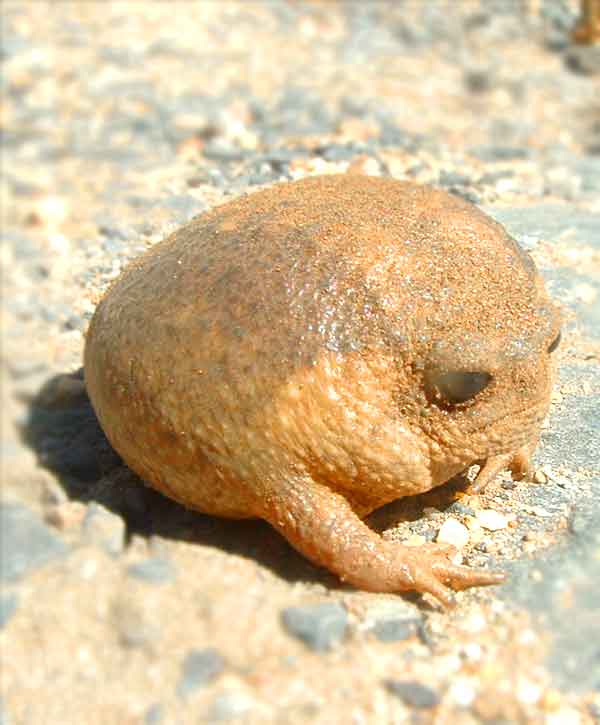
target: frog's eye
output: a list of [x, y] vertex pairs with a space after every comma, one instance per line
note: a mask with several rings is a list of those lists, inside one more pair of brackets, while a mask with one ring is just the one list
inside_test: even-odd
[[431, 372], [428, 376], [428, 382], [435, 399], [446, 405], [456, 405], [469, 401], [484, 389], [493, 378], [488, 372], [462, 371], [451, 371], [449, 372]]
[[558, 347], [562, 338], [560, 330], [557, 335], [547, 349], [548, 353], [553, 353]]

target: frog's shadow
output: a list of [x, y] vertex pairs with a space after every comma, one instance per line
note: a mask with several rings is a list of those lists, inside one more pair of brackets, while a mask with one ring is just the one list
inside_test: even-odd
[[[257, 519], [237, 520], [222, 519], [186, 509], [143, 484], [140, 478], [125, 465], [109, 443], [101, 429], [86, 392], [83, 380], [83, 369], [75, 373], [57, 375], [46, 382], [30, 402], [29, 415], [22, 429], [23, 439], [36, 453], [40, 464], [54, 474], [69, 499], [102, 504], [125, 521], [128, 539], [137, 534], [147, 538], [153, 536], [219, 548], [224, 551], [251, 559], [268, 568], [284, 580], [320, 583], [332, 589], [344, 587], [330, 572], [313, 565], [290, 546], [287, 541], [265, 522]], [[424, 507], [432, 505], [431, 494], [391, 503], [370, 516], [367, 523], [378, 532], [400, 521], [416, 520], [422, 516]], [[435, 492], [435, 504], [440, 509], [452, 503], [454, 487], [445, 486]]]

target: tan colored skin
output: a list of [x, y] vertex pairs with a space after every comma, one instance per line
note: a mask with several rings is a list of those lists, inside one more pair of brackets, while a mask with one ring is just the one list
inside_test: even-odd
[[[191, 221], [130, 265], [101, 302], [90, 325], [85, 354], [85, 378], [92, 403], [108, 439], [130, 467], [164, 494], [200, 511], [227, 517], [263, 517], [299, 551], [358, 587], [374, 591], [419, 590], [449, 604], [452, 590], [499, 582], [503, 574], [454, 564], [448, 559], [452, 548], [434, 545], [414, 549], [385, 541], [360, 521], [367, 513], [397, 498], [428, 491], [478, 461], [483, 465], [476, 484], [484, 484], [505, 466], [524, 474], [549, 405], [553, 368], [550, 351], [559, 332], [559, 317], [531, 260], [498, 224], [466, 202], [437, 190], [389, 179], [336, 175], [283, 184], [225, 204]], [[467, 386], [474, 372], [490, 376], [486, 387], [463, 403], [449, 400]]]
[[581, 14], [579, 21], [572, 34], [573, 40], [578, 43], [585, 44], [592, 44], [600, 42], [600, 0], [580, 0]]

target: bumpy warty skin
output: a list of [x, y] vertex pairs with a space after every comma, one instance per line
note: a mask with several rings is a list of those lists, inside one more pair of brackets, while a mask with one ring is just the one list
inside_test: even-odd
[[190, 507], [220, 516], [267, 518], [298, 550], [356, 585], [375, 590], [420, 589], [448, 602], [447, 585], [456, 589], [500, 580], [491, 572], [452, 566], [441, 547], [413, 551], [382, 541], [359, 518], [393, 499], [426, 491], [479, 461], [490, 476], [506, 464], [524, 470], [549, 405], [553, 373], [552, 349], [561, 322], [530, 257], [494, 221], [463, 200], [433, 189], [391, 179], [335, 174], [287, 183], [226, 203], [191, 221], [130, 265], [100, 303], [87, 333], [85, 375], [89, 395], [107, 437], [128, 465], [157, 489]]

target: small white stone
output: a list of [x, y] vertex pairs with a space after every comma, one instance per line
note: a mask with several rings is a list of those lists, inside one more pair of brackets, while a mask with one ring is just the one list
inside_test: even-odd
[[65, 256], [71, 253], [71, 242], [66, 236], [60, 233], [52, 233], [48, 235], [48, 240], [50, 248], [54, 253]]
[[581, 725], [582, 721], [580, 713], [571, 708], [564, 707], [552, 713], [547, 714], [544, 721], [545, 725]]
[[482, 527], [488, 530], [493, 531], [504, 529], [508, 526], [508, 520], [506, 516], [500, 512], [492, 509], [483, 509], [477, 512], [477, 518]]
[[470, 678], [462, 677], [456, 679], [450, 687], [448, 693], [449, 700], [457, 705], [461, 707], [469, 707], [475, 699], [476, 695], [476, 691], [473, 682]]
[[466, 644], [463, 650], [466, 659], [472, 662], [480, 661], [482, 657], [482, 648], [477, 642], [471, 642]]
[[36, 207], [36, 211], [46, 225], [51, 226], [57, 226], [64, 222], [70, 213], [69, 205], [66, 198], [54, 196], [47, 196], [38, 200]]
[[542, 689], [538, 684], [526, 679], [520, 679], [517, 685], [516, 691], [517, 699], [522, 703], [528, 705], [534, 705], [540, 700], [542, 693]]
[[464, 547], [469, 542], [469, 531], [464, 525], [454, 518], [448, 518], [442, 525], [437, 534], [437, 542], [439, 543], [450, 544], [460, 549]]
[[574, 291], [576, 297], [580, 299], [583, 303], [589, 304], [593, 303], [596, 299], [597, 295], [597, 290], [591, 285], [587, 283], [582, 283], [575, 286]]
[[466, 526], [471, 532], [480, 531], [482, 527], [480, 523], [475, 516], [467, 516], [465, 520]]
[[465, 630], [472, 634], [476, 634], [484, 631], [489, 628], [489, 623], [487, 619], [480, 613], [472, 613], [464, 622], [464, 626]]
[[539, 640], [534, 630], [529, 628], [525, 628], [527, 629], [522, 630], [518, 638], [518, 643], [522, 646], [532, 646]]

